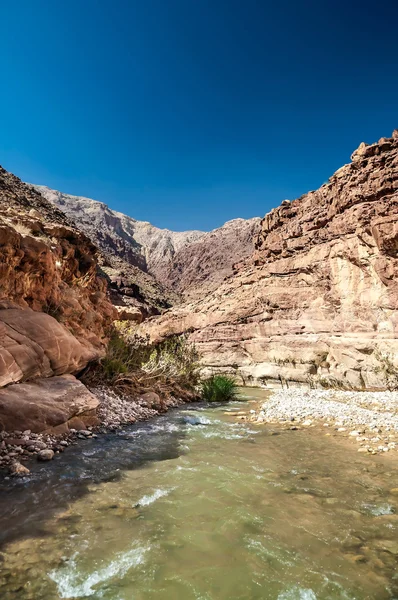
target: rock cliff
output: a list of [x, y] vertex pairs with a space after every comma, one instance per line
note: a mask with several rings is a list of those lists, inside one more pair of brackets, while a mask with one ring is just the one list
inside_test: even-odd
[[[0, 387], [9, 386], [1, 393], [0, 426], [20, 420], [23, 427], [24, 411], [20, 411], [20, 404], [6, 399], [19, 396], [23, 390], [17, 383], [31, 379], [77, 373], [91, 361], [99, 358], [105, 351], [107, 331], [116, 313], [108, 297], [106, 277], [100, 276], [97, 264], [97, 250], [89, 239], [70, 224], [64, 214], [47, 201], [34, 189], [0, 167]], [[71, 405], [78, 406], [76, 394], [67, 394]], [[45, 408], [38, 411], [42, 416], [42, 428], [46, 428]], [[66, 389], [72, 386], [71, 379], [66, 378], [61, 382]], [[74, 382], [73, 387], [81, 393], [81, 389]], [[67, 413], [73, 416], [73, 407]]]
[[161, 312], [185, 298], [201, 297], [211, 291], [233, 272], [233, 264], [253, 254], [253, 240], [259, 229], [260, 218], [231, 220], [221, 227], [209, 232], [194, 231], [176, 232], [155, 227], [148, 222], [142, 222], [111, 209], [103, 203], [87, 198], [62, 193], [43, 186], [34, 186], [42, 195], [62, 211], [100, 248], [102, 255], [101, 266], [110, 278], [113, 300], [120, 314], [139, 321], [148, 316]]
[[211, 294], [174, 308], [158, 318], [149, 321], [141, 327], [155, 339], [175, 333], [190, 332], [190, 339], [196, 343], [207, 367], [239, 372], [246, 381], [274, 384], [283, 380], [316, 385], [328, 384], [357, 387], [385, 387], [386, 371], [393, 369], [398, 357], [398, 130], [389, 138], [383, 138], [373, 145], [361, 144], [351, 157], [351, 162], [340, 169], [319, 189], [291, 202], [285, 201], [262, 220], [253, 255], [235, 266], [235, 273]]
[[215, 289], [228, 277], [233, 273], [235, 263], [244, 260], [253, 254], [255, 237], [258, 233], [260, 228], [260, 217], [250, 219], [235, 219], [226, 223], [221, 227], [207, 233], [195, 241], [188, 244], [176, 252], [171, 262], [165, 278], [173, 289], [181, 295], [185, 300], [203, 297]]
[[34, 186], [43, 196], [61, 210], [79, 229], [85, 233], [101, 251], [101, 265], [110, 278], [114, 303], [126, 314], [126, 308], [133, 316], [135, 309], [143, 314], [141, 318], [160, 312], [178, 301], [178, 297], [169, 286], [167, 276], [175, 254], [180, 251], [189, 243], [205, 235], [199, 231], [174, 232], [166, 229], [160, 229], [147, 222], [140, 221], [109, 208], [106, 204], [88, 198], [66, 194], [43, 186]]

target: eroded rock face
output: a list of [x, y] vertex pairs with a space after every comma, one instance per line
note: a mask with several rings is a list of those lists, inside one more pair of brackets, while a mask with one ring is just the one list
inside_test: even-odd
[[[97, 402], [85, 387], [73, 378], [55, 376], [80, 372], [89, 362], [102, 356], [105, 352], [108, 328], [117, 314], [108, 297], [106, 277], [99, 276], [96, 248], [85, 235], [71, 226], [64, 214], [49, 203], [36, 191], [0, 167], [0, 389], [0, 430], [29, 429], [36, 431], [64, 426], [77, 415], [93, 412]], [[30, 380], [29, 383], [13, 384]]]
[[186, 299], [200, 298], [216, 288], [222, 282], [233, 273], [235, 263], [242, 261], [253, 254], [254, 246], [254, 240], [260, 229], [260, 218], [246, 219], [235, 219], [226, 223], [221, 227], [207, 233], [198, 240], [187, 245], [175, 253], [168, 270], [165, 275], [165, 281]]
[[84, 385], [71, 375], [63, 375], [9, 386], [0, 390], [0, 430], [13, 431], [19, 429], [26, 429], [36, 433], [45, 431], [49, 433], [66, 433], [69, 429], [69, 424], [73, 428], [75, 419], [87, 426], [99, 423], [95, 413], [99, 401]]
[[[0, 168], [0, 309], [8, 309], [18, 307], [47, 313], [78, 338], [87, 355], [102, 355], [107, 330], [115, 314], [107, 294], [107, 280], [99, 275], [97, 265], [97, 250], [88, 238], [69, 224], [64, 214], [49, 203], [36, 191], [22, 182], [15, 176]], [[50, 326], [51, 320], [47, 320], [46, 325]], [[7, 318], [3, 312], [3, 321]]]
[[286, 201], [263, 218], [253, 256], [240, 264], [235, 275], [226, 280], [217, 290], [202, 299], [184, 304], [141, 326], [143, 333], [149, 332], [154, 339], [175, 333], [190, 332], [190, 339], [196, 343], [206, 366], [228, 371], [238, 371], [248, 382], [277, 383], [281, 378], [299, 383], [321, 383], [327, 381], [355, 387], [385, 387], [386, 355], [394, 362], [398, 357], [398, 136], [395, 131], [392, 138], [383, 138], [372, 146], [361, 145], [353, 155], [353, 161], [340, 169], [317, 191], [311, 192], [292, 202]]

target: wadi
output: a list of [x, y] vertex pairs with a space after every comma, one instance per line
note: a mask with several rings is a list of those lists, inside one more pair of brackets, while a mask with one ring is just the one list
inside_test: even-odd
[[252, 219], [237, 218], [212, 231], [170, 231], [113, 210], [104, 203], [30, 184], [0, 167], [0, 470], [1, 474], [0, 593], [3, 600], [102, 598], [109, 600], [156, 598], [258, 598], [316, 600], [357, 598], [380, 600], [396, 598], [398, 479], [398, 129], [373, 144], [361, 143], [349, 160], [320, 187]]

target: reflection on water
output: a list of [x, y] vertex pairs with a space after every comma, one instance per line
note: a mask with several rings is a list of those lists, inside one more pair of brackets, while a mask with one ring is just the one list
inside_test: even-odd
[[358, 455], [355, 446], [345, 446], [316, 431], [287, 431], [237, 422], [232, 413], [252, 406], [239, 403], [227, 407], [181, 409], [147, 424], [129, 428], [122, 434], [104, 436], [97, 441], [88, 441], [64, 453], [49, 465], [38, 465], [31, 480], [13, 482], [0, 496], [2, 559], [0, 567], [0, 596], [2, 600], [49, 600], [87, 598], [110, 600], [253, 600], [380, 600], [398, 598], [398, 581], [395, 575], [398, 552], [398, 498], [388, 491], [397, 486], [397, 474], [387, 458]]

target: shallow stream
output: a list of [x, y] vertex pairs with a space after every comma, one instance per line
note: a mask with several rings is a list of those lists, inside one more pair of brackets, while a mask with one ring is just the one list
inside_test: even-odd
[[83, 441], [48, 464], [34, 464], [31, 478], [6, 482], [0, 494], [0, 600], [50, 600], [88, 598], [111, 600], [380, 600], [398, 598], [398, 497], [389, 492], [398, 486], [398, 477], [392, 461], [384, 457], [359, 455], [354, 443], [346, 445], [326, 436], [319, 430], [286, 431], [279, 428], [238, 422], [235, 412], [252, 408], [261, 392], [245, 390], [246, 401], [209, 409], [200, 405], [181, 408], [147, 423], [126, 428], [123, 432]]

